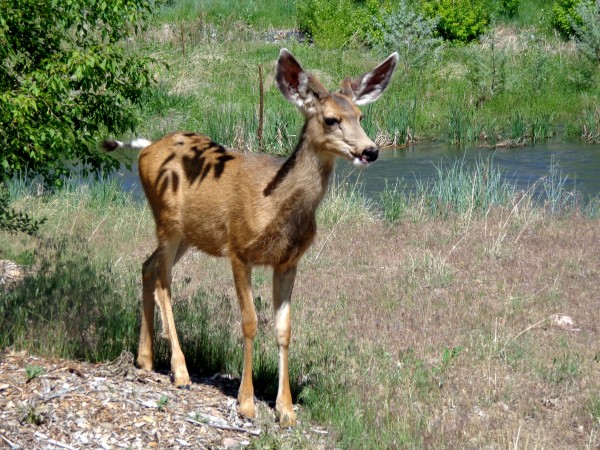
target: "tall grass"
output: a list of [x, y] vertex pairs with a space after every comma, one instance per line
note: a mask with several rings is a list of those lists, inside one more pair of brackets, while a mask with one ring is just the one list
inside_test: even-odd
[[[387, 184], [380, 196], [380, 202], [385, 219], [389, 222], [394, 222], [400, 219], [410, 211], [413, 217], [416, 209], [430, 216], [440, 215], [474, 213], [479, 214], [488, 212], [492, 207], [506, 207], [511, 205], [516, 195], [516, 188], [504, 180], [502, 171], [493, 162], [493, 158], [480, 158], [470, 165], [463, 157], [450, 163], [442, 161], [436, 166], [437, 172], [437, 177], [428, 181], [417, 180], [415, 189], [411, 192], [405, 189], [401, 180], [392, 185]], [[422, 213], [416, 213], [419, 217]]]
[[96, 262], [92, 248], [85, 240], [64, 236], [43, 241], [38, 248], [35, 255], [36, 266], [35, 272], [26, 276], [18, 289], [12, 289], [5, 293], [0, 308], [0, 347], [5, 348], [11, 346], [35, 353], [68, 358], [83, 358], [95, 361], [115, 358], [124, 350], [133, 350], [137, 325], [135, 302], [136, 281], [130, 276], [114, 273], [106, 262]]

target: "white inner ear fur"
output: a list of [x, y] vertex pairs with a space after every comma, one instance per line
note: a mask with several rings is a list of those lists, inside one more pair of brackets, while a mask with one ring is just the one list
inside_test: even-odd
[[372, 77], [372, 73], [367, 73], [361, 81], [361, 84], [358, 90], [354, 92], [353, 99], [354, 104], [358, 106], [364, 105], [373, 102], [379, 98], [383, 91], [381, 84], [379, 85], [373, 86], [371, 91], [367, 94], [363, 94], [367, 87], [369, 82]]
[[359, 98], [354, 97], [353, 103], [358, 106], [369, 104], [377, 100], [381, 95], [383, 91], [382, 91], [381, 87], [377, 86], [373, 91], [366, 95], [364, 95]]
[[313, 92], [309, 86], [309, 80], [308, 76], [305, 72], [301, 72], [298, 77], [299, 81], [298, 86], [298, 90], [290, 94], [290, 99], [296, 106], [307, 114], [312, 114], [315, 112], [314, 103], [317, 100]]

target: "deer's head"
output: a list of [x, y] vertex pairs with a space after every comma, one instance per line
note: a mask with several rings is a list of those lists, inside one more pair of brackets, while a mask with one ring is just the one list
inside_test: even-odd
[[379, 150], [373, 141], [367, 136], [360, 123], [363, 113], [356, 107], [373, 102], [379, 98], [388, 85], [398, 60], [398, 54], [394, 53], [369, 73], [355, 79], [345, 78], [341, 84], [341, 89], [336, 92], [329, 92], [314, 75], [306, 72], [287, 49], [282, 49], [278, 58], [276, 79], [279, 88], [285, 97], [299, 108], [306, 118], [305, 138], [311, 140], [311, 144], [316, 150], [343, 157], [352, 161], [356, 166], [363, 167], [377, 159]]

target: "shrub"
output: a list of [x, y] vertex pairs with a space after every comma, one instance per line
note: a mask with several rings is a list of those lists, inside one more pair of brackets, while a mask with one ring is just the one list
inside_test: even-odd
[[421, 7], [426, 16], [438, 19], [437, 29], [440, 35], [445, 39], [451, 41], [468, 42], [474, 40], [486, 30], [490, 20], [490, 16], [489, 11], [484, 0], [421, 0]]
[[581, 18], [575, 9], [583, 0], [556, 0], [552, 8], [551, 25], [555, 29], [565, 38], [570, 38], [574, 33], [573, 24], [581, 25]]
[[368, 42], [375, 47], [380, 47], [388, 51], [397, 51], [406, 72], [412, 68], [420, 68], [438, 56], [443, 43], [442, 39], [436, 35], [437, 19], [426, 18], [410, 10], [405, 3], [401, 2], [395, 10], [378, 18], [373, 18], [373, 29], [368, 35]]
[[574, 31], [578, 50], [588, 59], [593, 62], [600, 62], [600, 0], [595, 0], [595, 2], [582, 2], [576, 6], [575, 11], [580, 18], [581, 24], [574, 21], [572, 24]]
[[359, 42], [364, 40], [372, 26], [372, 17], [380, 17], [389, 7], [389, 0], [299, 0], [296, 4], [299, 28], [311, 36], [315, 43], [326, 48], [336, 48], [348, 46], [351, 42]]
[[500, 13], [507, 17], [512, 18], [517, 16], [520, 4], [520, 0], [502, 0], [500, 7]]

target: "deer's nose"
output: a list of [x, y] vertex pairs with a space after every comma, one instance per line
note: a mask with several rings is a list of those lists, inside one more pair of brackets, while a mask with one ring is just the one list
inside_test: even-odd
[[362, 151], [362, 156], [366, 161], [371, 162], [375, 161], [378, 157], [379, 149], [376, 147], [370, 147]]

